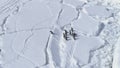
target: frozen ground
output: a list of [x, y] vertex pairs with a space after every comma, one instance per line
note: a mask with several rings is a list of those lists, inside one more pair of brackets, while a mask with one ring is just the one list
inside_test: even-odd
[[119, 39], [120, 33], [120, 0], [0, 0], [0, 68], [120, 68], [120, 37]]

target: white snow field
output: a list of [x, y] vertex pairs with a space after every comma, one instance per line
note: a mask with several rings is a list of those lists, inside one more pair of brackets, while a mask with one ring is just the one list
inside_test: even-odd
[[120, 0], [0, 0], [0, 68], [120, 68], [120, 14]]

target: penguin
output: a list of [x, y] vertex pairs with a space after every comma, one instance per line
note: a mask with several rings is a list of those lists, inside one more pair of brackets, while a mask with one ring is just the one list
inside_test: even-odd
[[63, 33], [63, 38], [64, 36], [65, 40], [70, 40], [70, 38], [68, 36], [68, 32], [69, 31], [65, 30], [64, 29], [65, 33]]

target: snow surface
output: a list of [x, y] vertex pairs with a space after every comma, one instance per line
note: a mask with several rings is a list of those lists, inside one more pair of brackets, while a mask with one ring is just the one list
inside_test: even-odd
[[0, 0], [0, 68], [120, 68], [120, 40], [119, 36], [120, 36], [120, 0]]

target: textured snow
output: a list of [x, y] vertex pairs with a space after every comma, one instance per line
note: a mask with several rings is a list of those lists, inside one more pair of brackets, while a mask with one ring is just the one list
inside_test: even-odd
[[120, 1], [118, 0], [0, 0], [0, 68], [120, 68], [120, 53], [119, 55], [120, 49], [120, 19], [119, 21], [120, 15]]

